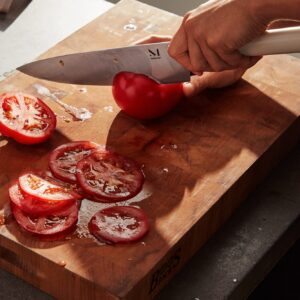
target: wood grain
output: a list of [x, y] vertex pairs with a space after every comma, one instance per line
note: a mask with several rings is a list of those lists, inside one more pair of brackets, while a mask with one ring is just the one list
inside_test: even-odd
[[[54, 91], [63, 91], [62, 101], [80, 107], [85, 107], [94, 113], [92, 119], [82, 122], [64, 122], [62, 116], [69, 117], [60, 107], [49, 99], [44, 99], [58, 115], [58, 128], [53, 137], [42, 145], [24, 146], [4, 138], [0, 139], [0, 210], [6, 214], [5, 225], [0, 227], [0, 266], [60, 299], [148, 299], [153, 297], [220, 226], [226, 221], [249, 192], [266, 176], [271, 169], [293, 146], [299, 138], [300, 89], [299, 85], [300, 61], [288, 56], [267, 57], [245, 74], [244, 78], [235, 85], [224, 89], [206, 91], [193, 99], [185, 100], [172, 112], [164, 118], [155, 121], [139, 122], [120, 112], [113, 100], [110, 87], [87, 87], [87, 93], [82, 92], [81, 86], [55, 83], [40, 80], [18, 73], [0, 83], [1, 91], [26, 91], [34, 93], [33, 84], [39, 83]], [[46, 168], [49, 152], [62, 143], [78, 140], [90, 140], [107, 145], [120, 153], [130, 156], [143, 165], [146, 176], [145, 189], [132, 202], [142, 207], [149, 215], [151, 226], [150, 234], [140, 243], [121, 246], [100, 246], [92, 239], [73, 236], [69, 239], [56, 242], [40, 241], [19, 230], [9, 214], [7, 189], [10, 183], [24, 170]], [[42, 57], [127, 45], [151, 33], [172, 34], [180, 23], [180, 17], [132, 0], [125, 0], [48, 51]], [[133, 31], [124, 30], [124, 25], [135, 23], [137, 29]], [[65, 268], [58, 264], [62, 261], [66, 262]], [[112, 107], [112, 112], [106, 111], [108, 106]]]

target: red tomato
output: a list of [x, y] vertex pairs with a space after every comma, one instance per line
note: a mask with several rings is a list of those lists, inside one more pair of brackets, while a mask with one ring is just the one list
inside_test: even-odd
[[99, 147], [99, 145], [95, 143], [86, 141], [80, 141], [78, 142], [73, 142], [62, 145], [53, 150], [50, 156], [49, 162], [49, 166], [54, 176], [62, 180], [66, 181], [70, 183], [77, 183], [76, 174], [76, 165], [80, 160], [89, 155], [90, 155], [93, 150]]
[[183, 88], [181, 83], [173, 84], [159, 84], [145, 75], [126, 72], [120, 72], [114, 77], [113, 83], [112, 92], [116, 102], [123, 111], [129, 115], [139, 119], [150, 119], [162, 116], [174, 108], [183, 97]]
[[78, 200], [82, 198], [79, 194], [68, 188], [60, 185], [52, 181], [47, 180], [37, 175], [31, 173], [27, 173], [19, 177], [19, 186], [22, 192], [26, 196], [31, 197], [37, 200], [52, 201], [63, 201]]
[[41, 173], [41, 177], [49, 181], [50, 182], [55, 183], [67, 189], [72, 190], [80, 195], [82, 199], [85, 198], [86, 198], [85, 193], [82, 189], [77, 183], [77, 180], [76, 183], [69, 183], [65, 181], [63, 181], [54, 176], [50, 170], [44, 171], [46, 172]]
[[108, 208], [99, 211], [93, 216], [88, 225], [90, 233], [94, 235], [98, 239], [105, 242], [110, 243], [126, 243], [136, 241], [140, 239], [148, 232], [149, 228], [149, 224], [148, 219], [146, 215], [143, 210], [135, 207], [125, 206], [117, 206]]
[[137, 164], [130, 159], [107, 150], [101, 149], [103, 150], [98, 149], [89, 156], [81, 160], [77, 165], [77, 171], [76, 175], [79, 184], [86, 193], [97, 197], [98, 201], [107, 202], [116, 202], [125, 200], [134, 197], [141, 189], [143, 184], [144, 178], [142, 171], [137, 165]]
[[9, 189], [9, 195], [12, 202], [25, 213], [28, 214], [37, 216], [50, 214], [64, 209], [69, 206], [73, 205], [75, 201], [51, 201], [37, 200], [33, 198], [28, 196], [24, 196], [19, 188], [18, 183], [14, 183]]
[[53, 132], [56, 126], [56, 117], [51, 109], [43, 102], [39, 99], [33, 96], [21, 93], [17, 93], [13, 94], [3, 94], [0, 98], [0, 132], [4, 135], [10, 137], [23, 144], [34, 144], [43, 142], [49, 138]]
[[72, 202], [74, 204], [52, 215], [44, 216], [33, 216], [29, 215], [24, 212], [17, 206], [12, 202], [11, 203], [12, 213], [16, 220], [19, 225], [28, 232], [38, 235], [42, 236], [47, 235], [52, 235], [67, 231], [75, 227], [78, 219], [78, 207], [77, 202]]

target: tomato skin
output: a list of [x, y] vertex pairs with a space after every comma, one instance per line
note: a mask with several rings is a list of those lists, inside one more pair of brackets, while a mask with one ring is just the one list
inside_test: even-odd
[[61, 185], [53, 180], [50, 181], [32, 173], [26, 173], [19, 177], [18, 182], [21, 191], [25, 197], [30, 197], [37, 200], [46, 201], [66, 201], [81, 200], [82, 196], [77, 193], [72, 189], [68, 187]]
[[33, 197], [25, 196], [21, 191], [18, 185], [18, 182], [15, 182], [9, 189], [9, 193], [10, 199], [13, 203], [25, 213], [30, 215], [41, 216], [57, 212], [70, 206], [74, 204], [75, 200], [71, 201], [47, 201], [34, 199]]
[[136, 207], [128, 206], [116, 206], [114, 207], [110, 207], [99, 211], [93, 216], [89, 222], [88, 227], [91, 234], [101, 241], [103, 241], [109, 244], [121, 244], [133, 242], [137, 241], [144, 237], [148, 233], [149, 229], [149, 224], [148, 217], [142, 209]]
[[[19, 226], [25, 230], [25, 231], [37, 236], [43, 236], [56, 237], [57, 234], [68, 233], [75, 228], [75, 226], [78, 220], [78, 212], [79, 208], [78, 204], [74, 201], [73, 205], [53, 214], [55, 215], [41, 216], [32, 216], [27, 214], [21, 210], [18, 206], [11, 202], [10, 204], [13, 215]], [[57, 239], [61, 238], [60, 234]]]
[[[55, 115], [53, 112], [42, 100], [30, 95], [22, 93], [5, 93], [0, 96], [0, 132], [5, 136], [10, 137], [22, 144], [26, 144], [28, 145], [41, 143], [49, 139], [56, 127], [57, 120]], [[43, 130], [39, 130], [38, 133], [33, 133], [25, 127], [24, 121], [29, 117], [36, 117], [29, 108], [30, 104], [36, 108], [40, 109], [35, 111], [41, 113], [38, 117], [45, 127]], [[24, 101], [21, 105], [18, 101]]]
[[[76, 142], [71, 142], [60, 146], [53, 150], [49, 158], [49, 167], [51, 171], [55, 177], [61, 180], [72, 184], [77, 182], [76, 175], [76, 166], [77, 162], [90, 154], [94, 150], [101, 146], [93, 142], [85, 141], [78, 141]], [[66, 157], [68, 158], [69, 155], [69, 159], [63, 159]]]
[[138, 119], [151, 119], [163, 116], [174, 108], [184, 97], [182, 83], [170, 84], [159, 84], [150, 78], [144, 75], [127, 72], [120, 72], [114, 77], [112, 91], [114, 98], [119, 107], [126, 113], [131, 116]]

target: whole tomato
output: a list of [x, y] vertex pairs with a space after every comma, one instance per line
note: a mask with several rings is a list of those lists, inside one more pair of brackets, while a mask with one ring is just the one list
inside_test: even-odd
[[183, 97], [183, 90], [182, 83], [170, 84], [160, 84], [148, 77], [144, 75], [127, 72], [120, 72], [114, 77], [112, 90], [115, 101], [124, 112], [133, 117], [139, 119], [150, 119], [162, 116], [174, 108]]

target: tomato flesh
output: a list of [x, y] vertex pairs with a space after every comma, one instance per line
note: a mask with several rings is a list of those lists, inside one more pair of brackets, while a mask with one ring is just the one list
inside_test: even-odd
[[86, 141], [80, 141], [78, 142], [73, 142], [62, 145], [53, 150], [50, 156], [49, 161], [49, 166], [54, 176], [61, 180], [66, 181], [70, 183], [77, 183], [76, 172], [76, 166], [79, 161], [89, 155], [90, 155], [93, 150], [99, 147], [98, 144]]
[[150, 119], [163, 116], [174, 108], [184, 96], [182, 83], [170, 84], [159, 84], [150, 78], [144, 75], [127, 72], [120, 72], [114, 77], [112, 91], [115, 101], [124, 112], [133, 117], [139, 119]]
[[137, 164], [130, 159], [107, 150], [99, 150], [99, 149], [77, 163], [77, 171], [76, 175], [79, 184], [86, 193], [97, 197], [98, 201], [107, 202], [116, 202], [125, 200], [134, 197], [141, 189], [143, 184], [144, 178], [142, 171], [137, 165]]
[[57, 178], [58, 177], [55, 177], [51, 171], [47, 170], [46, 172], [43, 172], [41, 177], [51, 182], [59, 185], [75, 192], [81, 196], [81, 199], [86, 198], [85, 195], [86, 197], [85, 193], [80, 186], [76, 183], [70, 183]]
[[23, 144], [34, 144], [43, 142], [49, 138], [53, 132], [56, 126], [56, 117], [51, 109], [41, 100], [31, 95], [22, 93], [8, 94], [8, 93], [0, 96], [0, 132], [4, 135], [10, 137]]
[[78, 200], [82, 198], [79, 194], [68, 188], [60, 185], [52, 181], [46, 180], [39, 176], [32, 173], [26, 173], [19, 177], [19, 186], [22, 192], [25, 196], [32, 197], [37, 200], [54, 201], [63, 201]]
[[73, 205], [53, 214], [45, 216], [35, 216], [29, 215], [22, 211], [18, 206], [11, 202], [11, 207], [13, 215], [20, 227], [26, 231], [36, 235], [45, 236], [53, 235], [67, 231], [74, 228], [77, 222], [78, 218], [78, 206], [76, 202], [73, 203]]
[[139, 240], [146, 235], [149, 229], [149, 224], [148, 219], [146, 215], [142, 209], [134, 207], [126, 206], [115, 206], [98, 211], [92, 218], [88, 224], [89, 230], [96, 238], [107, 243], [124, 243], [133, 242]]
[[9, 189], [9, 195], [12, 202], [26, 214], [38, 216], [45, 215], [59, 211], [74, 204], [75, 200], [67, 201], [50, 201], [38, 200], [32, 197], [24, 196], [19, 187], [18, 183], [14, 183]]

